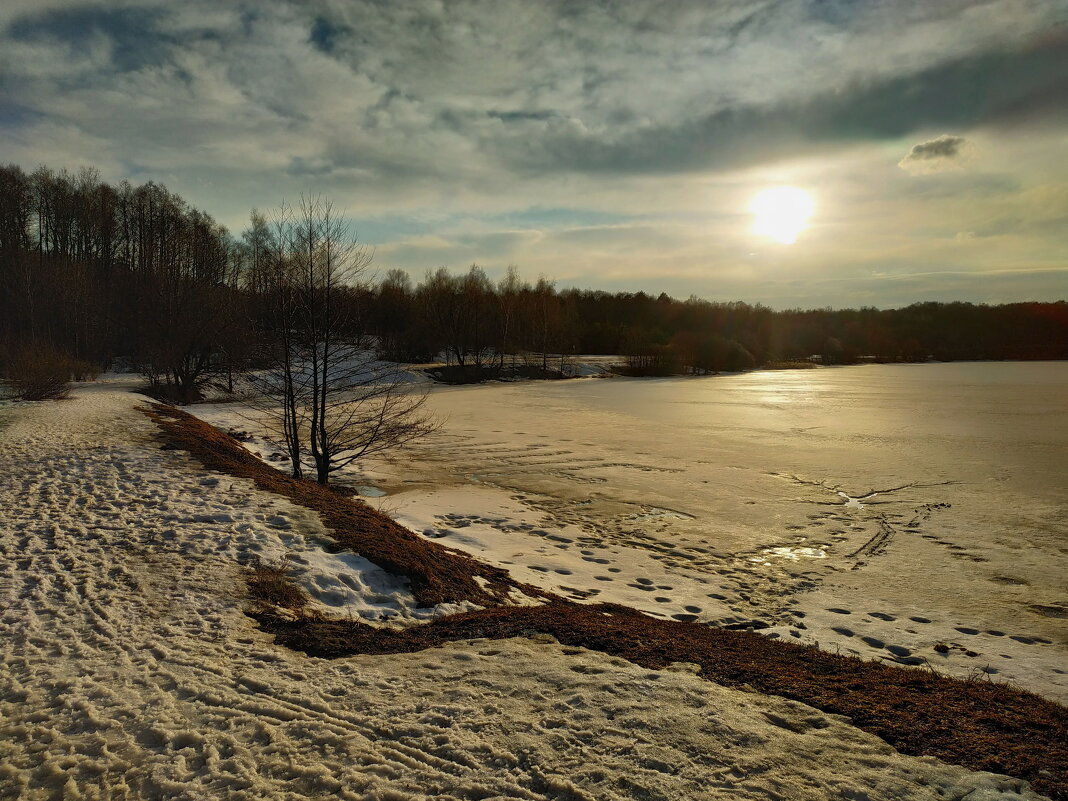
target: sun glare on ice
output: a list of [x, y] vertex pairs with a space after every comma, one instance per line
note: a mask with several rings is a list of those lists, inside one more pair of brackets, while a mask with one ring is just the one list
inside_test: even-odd
[[752, 228], [754, 234], [767, 237], [782, 244], [792, 244], [796, 241], [798, 234], [808, 226], [808, 220], [813, 214], [815, 203], [811, 194], [799, 188], [790, 186], [779, 186], [761, 191], [752, 200], [749, 210], [755, 217]]

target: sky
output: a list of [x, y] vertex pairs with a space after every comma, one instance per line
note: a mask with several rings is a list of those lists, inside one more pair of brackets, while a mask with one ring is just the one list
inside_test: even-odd
[[[0, 6], [0, 162], [73, 169], [90, 164], [107, 180], [160, 181], [240, 235], [252, 207], [267, 212], [304, 194], [326, 196], [352, 220], [361, 241], [374, 247], [377, 270], [405, 269], [417, 280], [430, 268], [481, 265], [494, 278], [512, 263], [530, 280], [544, 274], [559, 285], [765, 303], [775, 308], [897, 306], [928, 300], [990, 302], [1068, 299], [1068, 0], [700, 0], [414, 0], [107, 0], [5, 0]], [[784, 186], [803, 192], [812, 213], [790, 242], [770, 234], [751, 211], [761, 191]]]

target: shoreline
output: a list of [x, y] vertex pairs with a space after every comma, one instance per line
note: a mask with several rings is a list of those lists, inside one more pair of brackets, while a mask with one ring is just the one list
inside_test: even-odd
[[[618, 604], [578, 604], [550, 594], [534, 600], [536, 605], [517, 605], [505, 593], [481, 610], [448, 615], [402, 628], [376, 627], [358, 621], [279, 613], [266, 606], [248, 612], [278, 643], [314, 656], [334, 658], [351, 655], [412, 653], [454, 642], [505, 639], [537, 633], [565, 646], [593, 649], [655, 670], [684, 663], [705, 680], [789, 698], [850, 719], [851, 724], [877, 735], [907, 754], [932, 756], [976, 770], [1008, 772], [1054, 793], [1054, 797], [1068, 797], [1068, 772], [1062, 778], [1058, 770], [1068, 763], [1068, 709], [1047, 699], [1000, 684], [962, 681], [933, 672], [922, 672], [841, 656], [748, 632], [709, 627], [688, 621], [660, 621]], [[152, 416], [167, 442], [193, 453], [208, 468], [229, 470], [300, 502], [304, 481], [277, 482], [275, 469], [257, 460], [248, 461], [246, 449], [191, 416], [157, 407]], [[439, 562], [432, 570], [470, 570], [474, 563], [467, 561], [448, 566]], [[336, 506], [363, 506], [362, 501], [334, 496]], [[383, 529], [379, 536], [392, 537], [394, 530]], [[474, 600], [469, 597], [438, 599], [443, 601]]]
[[[1068, 698], [1063, 625], [1058, 620], [1055, 530], [1029, 554], [1011, 550], [995, 536], [975, 539], [976, 526], [1016, 524], [973, 476], [945, 471], [945, 445], [932, 452], [929, 467], [910, 456], [907, 473], [874, 471], [852, 443], [866, 430], [851, 423], [828, 437], [819, 429], [828, 388], [880, 376], [897, 391], [896, 370], [867, 374], [836, 371], [784, 375], [785, 382], [745, 373], [711, 385], [655, 381], [630, 382], [630, 392], [611, 391], [594, 381], [476, 385], [433, 392], [432, 399], [450, 422], [433, 440], [395, 457], [366, 463], [342, 481], [386, 494], [364, 500], [401, 521], [415, 535], [464, 551], [570, 600], [621, 603], [660, 618], [759, 630], [766, 636], [920, 669], [1014, 684], [1062, 701]], [[634, 421], [625, 402], [633, 393], [641, 408], [656, 408], [655, 400], [685, 401], [666, 408], [662, 416], [693, 408], [700, 386], [727, 403], [712, 407], [737, 419], [783, 420], [770, 431], [736, 432], [733, 418], [710, 430], [710, 458], [675, 457], [672, 448], [689, 446], [658, 419]], [[206, 406], [191, 410], [226, 429], [232, 409]], [[806, 441], [828, 454], [834, 475], [804, 456]], [[801, 460], [783, 471], [780, 441], [791, 442]], [[1009, 431], [1032, 460], [1035, 448], [1023, 429]], [[594, 433], [607, 424], [627, 433], [608, 443]], [[881, 458], [887, 444], [860, 440], [872, 457]], [[608, 405], [609, 412], [576, 406], [574, 397]], [[774, 403], [749, 411], [750, 397], [767, 397]], [[857, 476], [868, 473], [863, 484], [841, 472], [848, 464]], [[934, 431], [944, 425], [934, 416], [927, 425]]]

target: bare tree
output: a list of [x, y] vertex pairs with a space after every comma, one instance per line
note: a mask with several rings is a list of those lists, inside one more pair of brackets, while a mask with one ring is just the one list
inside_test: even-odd
[[436, 332], [443, 344], [446, 358], [450, 363], [454, 360], [461, 370], [466, 366], [470, 350], [470, 310], [467, 305], [467, 298], [462, 291], [461, 280], [451, 275], [444, 266], [433, 272], [428, 271], [418, 291], [419, 301], [428, 326]]
[[260, 253], [257, 279], [262, 283], [261, 304], [259, 319], [263, 350], [257, 370], [249, 372], [247, 378], [254, 391], [249, 401], [256, 413], [254, 421], [263, 425], [271, 436], [284, 444], [293, 477], [303, 478], [304, 440], [309, 418], [308, 387], [310, 376], [304, 367], [301, 343], [301, 318], [298, 313], [296, 263], [291, 254], [292, 209], [283, 203], [265, 234], [266, 219], [253, 211], [251, 232], [246, 231], [245, 242], [258, 237], [265, 253]]
[[506, 353], [511, 355], [511, 367], [515, 369], [515, 359], [518, 348], [519, 335], [518, 331], [520, 327], [517, 320], [521, 296], [525, 287], [519, 276], [518, 268], [513, 264], [508, 266], [505, 276], [499, 280], [496, 293], [499, 306], [499, 320], [500, 326], [499, 343], [499, 354], [500, 366], [503, 367]]
[[275, 220], [276, 249], [270, 272], [270, 306], [266, 328], [270, 368], [252, 377], [262, 397], [273, 400], [272, 428], [283, 436], [295, 476], [303, 475], [302, 455], [310, 453], [318, 483], [327, 484], [332, 474], [366, 455], [400, 446], [429, 432], [435, 426], [422, 409], [427, 393], [406, 380], [406, 373], [395, 365], [376, 361], [374, 341], [366, 332], [360, 306], [373, 253], [358, 242], [346, 222], [326, 199], [303, 199], [297, 209], [283, 208]]
[[263, 295], [269, 291], [271, 262], [277, 246], [272, 228], [267, 218], [254, 208], [250, 214], [250, 227], [245, 231], [237, 248], [242, 270], [243, 286], [252, 293]]

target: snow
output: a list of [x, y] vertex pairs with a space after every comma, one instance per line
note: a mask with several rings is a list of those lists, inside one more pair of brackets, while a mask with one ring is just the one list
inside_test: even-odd
[[406, 610], [401, 585], [373, 574], [359, 559], [324, 560], [319, 526], [310, 514], [239, 480], [205, 471], [180, 452], [159, 450], [152, 423], [134, 408], [144, 400], [119, 384], [80, 387], [73, 400], [0, 409], [0, 797], [27, 799], [290, 799], [330, 797], [385, 800], [487, 798], [544, 799], [824, 799], [1036, 799], [1019, 781], [902, 755], [844, 721], [794, 702], [723, 688], [697, 678], [686, 664], [655, 672], [603, 655], [561, 646], [545, 636], [498, 642], [473, 641], [415, 654], [320, 661], [274, 646], [243, 613], [242, 558], [295, 552], [307, 561], [308, 575], [359, 575], [351, 590], [368, 609]]
[[507, 568], [517, 580], [543, 587], [574, 600], [619, 603], [658, 617], [692, 621], [702, 616], [727, 617], [730, 609], [714, 597], [727, 590], [720, 581], [686, 569], [669, 570], [642, 546], [606, 545], [574, 525], [548, 523], [526, 505], [492, 488], [481, 486], [402, 492], [390, 496], [390, 515], [411, 530], [487, 561]]

